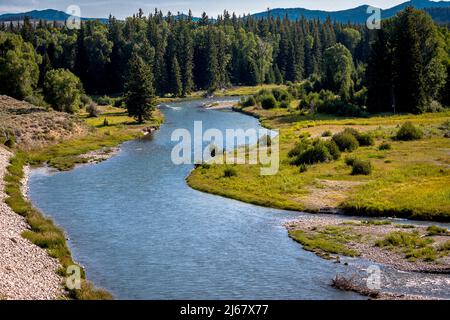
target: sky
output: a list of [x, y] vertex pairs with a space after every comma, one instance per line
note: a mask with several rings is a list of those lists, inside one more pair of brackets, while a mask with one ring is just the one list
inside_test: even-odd
[[388, 8], [407, 1], [408, 0], [0, 0], [0, 13], [11, 13], [24, 12], [32, 10], [53, 9], [64, 11], [71, 5], [78, 5], [81, 9], [81, 16], [86, 17], [98, 17], [96, 18], [108, 17], [110, 13], [120, 19], [124, 18], [133, 14], [140, 8], [147, 14], [157, 8], [165, 12], [170, 11], [175, 14], [179, 12], [187, 13], [190, 8], [195, 16], [200, 16], [203, 11], [207, 12], [209, 16], [215, 16], [220, 13], [225, 9], [231, 12], [241, 15], [245, 13], [254, 13], [264, 11], [268, 8], [298, 8], [317, 9], [331, 11], [353, 8], [364, 4], [368, 4], [377, 7], [384, 8]]

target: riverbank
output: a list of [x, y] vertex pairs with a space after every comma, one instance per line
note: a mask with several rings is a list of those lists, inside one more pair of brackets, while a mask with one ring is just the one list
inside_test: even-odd
[[[58, 170], [69, 170], [78, 164], [95, 163], [106, 160], [118, 152], [118, 144], [142, 136], [158, 127], [163, 121], [162, 113], [156, 110], [152, 121], [142, 125], [136, 125], [133, 119], [128, 117], [123, 110], [109, 106], [101, 108], [101, 117], [91, 118], [85, 113], [81, 113], [75, 117], [62, 113], [47, 111], [8, 97], [1, 96], [1, 121], [12, 126], [9, 130], [17, 137], [14, 149], [10, 152], [2, 148], [2, 168], [1, 185], [5, 192], [0, 200], [1, 212], [0, 223], [11, 227], [1, 228], [9, 238], [0, 239], [1, 252], [0, 277], [5, 280], [0, 287], [0, 297], [6, 299], [50, 299], [65, 298], [87, 300], [112, 299], [111, 295], [104, 290], [96, 288], [86, 280], [84, 270], [81, 273], [81, 289], [72, 290], [65, 287], [63, 281], [67, 268], [76, 264], [73, 260], [66, 242], [66, 236], [62, 230], [32, 206], [27, 197], [27, 179], [30, 166], [48, 165]], [[34, 134], [30, 135], [28, 127], [33, 128]], [[48, 128], [50, 122], [53, 124], [51, 133]], [[38, 137], [39, 143], [32, 142]], [[38, 132], [48, 132], [43, 136]], [[74, 127], [80, 128], [72, 132]]]
[[387, 220], [351, 220], [334, 217], [312, 216], [294, 221], [285, 224], [290, 237], [301, 244], [303, 248], [327, 259], [339, 259], [339, 256], [360, 257], [401, 271], [412, 272], [437, 273], [450, 273], [450, 233], [448, 229], [435, 226], [425, 226], [397, 223]]
[[51, 257], [45, 249], [39, 247], [28, 240], [22, 237], [22, 233], [30, 231], [30, 227], [24, 218], [15, 213], [4, 201], [8, 197], [5, 191], [4, 177], [7, 173], [7, 169], [12, 153], [1, 147], [0, 148], [0, 280], [0, 299], [15, 300], [51, 300], [56, 299], [62, 296], [64, 291], [63, 282], [63, 278], [56, 272], [62, 267], [57, 259]]

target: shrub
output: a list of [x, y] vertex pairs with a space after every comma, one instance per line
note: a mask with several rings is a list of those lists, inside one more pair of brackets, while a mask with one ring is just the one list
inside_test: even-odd
[[352, 156], [347, 156], [345, 159], [345, 161], [346, 165], [350, 166], [354, 166], [353, 165], [356, 159], [356, 157]]
[[301, 154], [308, 149], [311, 145], [311, 141], [307, 139], [302, 139], [301, 141], [297, 143], [293, 149], [289, 151], [288, 156], [291, 158], [299, 156]]
[[328, 150], [334, 160], [338, 160], [340, 158], [341, 154], [341, 153], [338, 146], [337, 145], [334, 141], [330, 140], [325, 143]]
[[331, 131], [329, 130], [326, 131], [322, 133], [322, 137], [331, 137], [333, 135]]
[[229, 177], [237, 176], [237, 171], [233, 168], [229, 167], [224, 170], [224, 177], [230, 178]]
[[372, 165], [370, 161], [366, 161], [358, 159], [356, 159], [353, 161], [352, 168], [352, 175], [370, 175], [372, 172]]
[[111, 107], [114, 103], [114, 99], [106, 95], [103, 96], [98, 98], [97, 99], [97, 104], [101, 106], [107, 106], [111, 105]]
[[73, 113], [81, 106], [81, 97], [83, 89], [80, 79], [67, 69], [57, 69], [47, 72], [45, 77], [44, 90], [46, 100], [55, 110]]
[[114, 99], [114, 101], [113, 106], [119, 108], [124, 108], [124, 99], [122, 98], [118, 98]]
[[350, 133], [344, 131], [333, 136], [333, 140], [339, 148], [342, 151], [351, 152], [355, 150], [359, 147], [359, 143], [355, 136]]
[[274, 96], [272, 95], [266, 95], [262, 97], [261, 98], [261, 104], [262, 108], [267, 109], [271, 109], [276, 107], [277, 106], [277, 102]]
[[272, 94], [274, 97], [278, 102], [284, 101], [288, 102], [292, 99], [289, 93], [289, 92], [284, 89], [280, 88], [275, 88], [272, 90]]
[[358, 138], [357, 136], [358, 143], [359, 141], [360, 146], [372, 146], [375, 144], [375, 140], [374, 139], [371, 135], [367, 134], [359, 134]]
[[301, 164], [299, 167], [299, 172], [302, 173], [306, 172], [308, 169], [307, 165], [305, 164]]
[[418, 140], [422, 138], [423, 134], [422, 130], [413, 125], [411, 122], [406, 122], [408, 123], [403, 124], [401, 128], [399, 130], [396, 135], [396, 140], [407, 141]]
[[334, 159], [333, 155], [331, 154], [327, 144], [320, 140], [316, 140], [313, 144], [307, 147], [301, 153], [297, 155], [296, 159], [294, 160], [294, 164], [298, 165], [305, 164], [312, 164], [330, 161]]
[[92, 100], [88, 95], [84, 94], [82, 94], [80, 98], [82, 104], [86, 106], [90, 104], [92, 101]]
[[290, 107], [290, 103], [286, 101], [282, 101], [282, 103], [281, 101], [279, 107], [282, 108], [286, 109]]
[[46, 108], [50, 106], [45, 102], [45, 101], [43, 96], [39, 94], [34, 93], [33, 95], [27, 96], [24, 100], [29, 103], [33, 105], [42, 107]]
[[378, 149], [381, 151], [384, 150], [391, 150], [392, 148], [391, 144], [387, 143], [388, 142], [383, 142], [379, 147]]
[[6, 146], [9, 148], [13, 148], [15, 144], [15, 137], [13, 135], [9, 135], [4, 144]]
[[427, 231], [429, 236], [444, 235], [448, 235], [449, 233], [448, 229], [439, 227], [434, 225], [427, 227]]
[[90, 118], [91, 117], [98, 117], [101, 113], [100, 109], [98, 108], [96, 104], [91, 101], [87, 106], [86, 108], [86, 112], [88, 112]]
[[256, 105], [256, 101], [254, 97], [252, 96], [249, 97], [245, 100], [244, 101], [242, 104], [243, 107], [247, 107], [254, 106]]

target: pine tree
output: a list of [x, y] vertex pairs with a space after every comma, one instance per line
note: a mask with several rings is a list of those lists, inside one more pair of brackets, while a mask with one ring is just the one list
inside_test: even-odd
[[388, 32], [382, 29], [377, 31], [375, 41], [372, 46], [366, 73], [368, 85], [368, 110], [373, 113], [380, 112], [386, 112], [395, 111], [392, 109], [393, 105], [392, 68], [392, 51], [389, 47], [388, 38]]
[[178, 97], [182, 96], [183, 90], [183, 88], [181, 78], [181, 72], [177, 57], [175, 55], [172, 60], [171, 71], [170, 78], [169, 76], [170, 82], [170, 91], [173, 95]]
[[426, 101], [422, 72], [421, 57], [419, 43], [419, 38], [414, 24], [412, 20], [411, 8], [407, 8], [403, 13], [399, 15], [395, 30], [395, 41], [394, 76], [395, 100], [396, 108], [398, 112], [408, 112], [419, 113], [424, 108]]
[[156, 106], [156, 102], [153, 85], [153, 76], [150, 67], [144, 63], [143, 59], [134, 52], [129, 64], [129, 72], [127, 82], [125, 88], [125, 103], [130, 117], [134, 117], [140, 123], [150, 118], [152, 112]]
[[21, 30], [21, 35], [24, 41], [28, 42], [32, 42], [33, 41], [34, 33], [34, 29], [28, 16], [25, 16]]

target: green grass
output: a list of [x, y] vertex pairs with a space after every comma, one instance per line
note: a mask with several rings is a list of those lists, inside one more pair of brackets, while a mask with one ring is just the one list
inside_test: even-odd
[[306, 232], [302, 230], [293, 230], [289, 231], [289, 236], [294, 240], [300, 243], [305, 250], [311, 251], [325, 257], [329, 254], [336, 254], [354, 257], [359, 256], [358, 252], [348, 247], [347, 243], [351, 241], [360, 238], [356, 235], [351, 235], [347, 233], [348, 229], [341, 227], [330, 226], [320, 230], [310, 231]]
[[365, 220], [367, 221], [362, 221], [362, 224], [365, 225], [377, 226], [390, 225], [392, 224], [392, 222], [384, 220]]
[[384, 239], [377, 241], [375, 245], [382, 248], [386, 248], [390, 250], [394, 250], [402, 252], [408, 260], [413, 261], [418, 259], [430, 262], [437, 260], [438, 253], [436, 249], [430, 245], [434, 243], [434, 240], [428, 237], [423, 237], [417, 232], [401, 232], [395, 231], [387, 235]]
[[444, 235], [442, 236], [450, 235], [450, 233], [447, 228], [443, 228], [436, 226], [432, 225], [434, 226], [430, 226], [427, 228], [428, 236], [433, 236]]
[[[237, 176], [232, 179], [223, 179], [223, 166], [214, 165], [207, 169], [198, 169], [193, 171], [187, 180], [189, 185], [195, 189], [255, 204], [283, 209], [316, 212], [318, 209], [315, 203], [327, 198], [327, 206], [340, 208], [351, 214], [376, 217], [389, 216], [422, 220], [450, 221], [450, 139], [444, 137], [437, 128], [450, 119], [450, 111], [419, 115], [381, 115], [365, 118], [342, 118], [326, 115], [299, 114], [276, 110], [259, 110], [246, 108], [260, 117], [262, 122], [267, 127], [280, 129], [280, 170], [276, 176], [261, 176], [259, 165], [236, 165]], [[375, 145], [371, 146], [361, 147], [352, 153], [344, 153], [340, 160], [308, 166], [307, 172], [300, 172], [298, 168], [291, 165], [288, 155], [302, 136], [308, 135], [320, 138], [325, 131], [339, 132], [350, 126], [362, 132], [369, 133], [375, 138]], [[404, 142], [393, 139], [400, 126], [408, 120], [425, 132], [422, 140]], [[351, 176], [351, 169], [345, 163], [345, 159], [349, 156], [371, 162], [373, 169], [370, 176]], [[338, 184], [354, 186], [326, 192], [324, 181], [331, 181]], [[391, 146], [390, 150], [379, 150], [379, 146], [388, 140]], [[324, 190], [321, 194], [314, 190]]]

